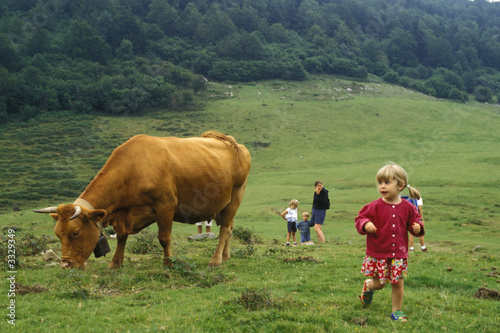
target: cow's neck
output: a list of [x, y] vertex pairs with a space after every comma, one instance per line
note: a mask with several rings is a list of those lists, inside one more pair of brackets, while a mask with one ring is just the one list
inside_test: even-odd
[[83, 202], [83, 206], [86, 204], [91, 206], [94, 209], [104, 209], [109, 214], [120, 207], [118, 205], [122, 203], [119, 193], [127, 193], [121, 187], [118, 182], [112, 180], [118, 178], [111, 176], [117, 173], [112, 173], [108, 171], [108, 172], [98, 174], [76, 201]]
[[82, 207], [86, 208], [90, 210], [94, 210], [94, 206], [84, 199], [80, 197], [81, 198], [76, 199], [74, 203], [74, 205], [78, 205]]

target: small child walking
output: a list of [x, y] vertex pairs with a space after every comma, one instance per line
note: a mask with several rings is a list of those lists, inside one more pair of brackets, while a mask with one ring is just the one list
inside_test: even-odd
[[303, 212], [302, 217], [302, 221], [298, 223], [297, 228], [301, 233], [301, 243], [303, 244], [310, 245], [315, 244], [311, 242], [310, 228], [315, 225], [313, 223], [311, 226], [311, 221], [308, 220], [309, 216], [309, 212]]
[[406, 187], [412, 189], [408, 184], [408, 177], [406, 171], [398, 165], [391, 164], [383, 167], [379, 170], [376, 176], [380, 198], [364, 206], [359, 212], [355, 220], [356, 229], [362, 235], [366, 235], [366, 254], [361, 271], [367, 277], [371, 278], [364, 281], [362, 292], [360, 298], [363, 307], [369, 306], [375, 290], [383, 289], [388, 281], [392, 286], [392, 311], [391, 318], [396, 321], [406, 322], [407, 318], [402, 309], [404, 290], [404, 279], [407, 275], [408, 241], [408, 232], [418, 237], [424, 235], [424, 227], [420, 215], [411, 203], [400, 198], [400, 192]]
[[[410, 192], [409, 196], [402, 196], [400, 197], [407, 200], [411, 203], [416, 207], [418, 211], [422, 218], [422, 223], [423, 221], [423, 214], [422, 210], [423, 202], [420, 192], [417, 188], [411, 187], [410, 189], [409, 187]], [[420, 244], [422, 252], [427, 252], [427, 249], [425, 245], [424, 236], [420, 236], [419, 239]], [[414, 251], [414, 237], [410, 233], [409, 238], [409, 249], [410, 251]]]
[[299, 204], [299, 200], [293, 199], [289, 202], [289, 208], [282, 213], [281, 212], [281, 216], [287, 221], [287, 231], [288, 229], [287, 237], [287, 241], [286, 246], [289, 246], [290, 239], [290, 235], [292, 235], [294, 245], [297, 245], [296, 239], [297, 223], [297, 208]]

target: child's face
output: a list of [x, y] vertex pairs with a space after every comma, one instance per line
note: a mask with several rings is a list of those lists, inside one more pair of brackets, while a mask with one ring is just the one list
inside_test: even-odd
[[391, 178], [384, 181], [379, 182], [378, 189], [384, 200], [384, 201], [392, 203], [397, 201], [400, 193], [403, 188], [402, 186], [398, 186], [397, 180], [393, 179], [395, 178]]
[[308, 216], [304, 214], [303, 216], [302, 214], [302, 217], [303, 221], [307, 221], [308, 217]]

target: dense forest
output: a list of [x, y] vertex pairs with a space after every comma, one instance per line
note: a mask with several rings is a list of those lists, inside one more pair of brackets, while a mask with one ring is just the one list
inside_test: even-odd
[[56, 110], [70, 110], [77, 113], [102, 112], [112, 114], [133, 114], [147, 109], [162, 108], [181, 110], [192, 107], [198, 93], [206, 88], [206, 80], [234, 82], [245, 82], [269, 79], [302, 80], [309, 74], [331, 74], [358, 79], [379, 78], [432, 96], [466, 102], [471, 97], [481, 102], [497, 102], [500, 97], [500, 4], [479, 0], [195, 0], [0, 0], [0, 121], [25, 121], [40, 113]]

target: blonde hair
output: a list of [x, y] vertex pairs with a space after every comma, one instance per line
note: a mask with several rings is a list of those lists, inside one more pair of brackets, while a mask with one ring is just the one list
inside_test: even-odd
[[296, 199], [292, 199], [289, 203], [289, 207], [294, 209], [298, 207], [299, 203], [300, 202]]
[[377, 172], [376, 179], [378, 183], [387, 181], [394, 178], [397, 182], [398, 186], [409, 189], [410, 198], [420, 199], [420, 193], [418, 189], [411, 187], [408, 183], [408, 176], [406, 171], [400, 166], [396, 164], [388, 164], [383, 167]]
[[308, 212], [303, 212], [302, 215], [303, 217], [305, 215], [308, 219], [309, 217], [310, 216]]

